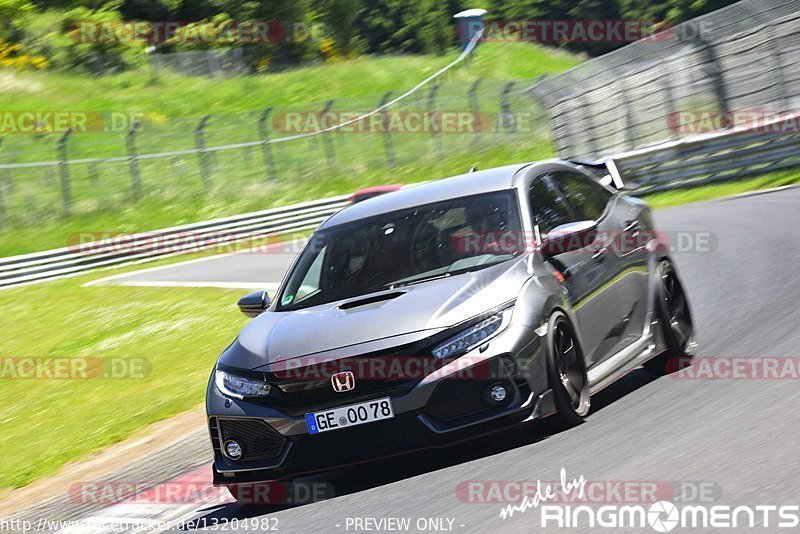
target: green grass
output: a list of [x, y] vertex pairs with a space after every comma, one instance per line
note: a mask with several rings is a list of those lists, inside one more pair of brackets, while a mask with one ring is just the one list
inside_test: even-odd
[[679, 189], [655, 193], [642, 197], [654, 208], [661, 208], [694, 202], [709, 200], [744, 193], [800, 183], [800, 170], [784, 170], [750, 178], [733, 181], [717, 183], [683, 189]]
[[[64, 73], [0, 71], [0, 109], [33, 110], [43, 109], [144, 111], [169, 119], [181, 117], [200, 117], [208, 113], [218, 114], [244, 112], [275, 106], [323, 101], [332, 98], [373, 96], [389, 90], [408, 89], [457, 57], [458, 53], [454, 51], [444, 56], [425, 56], [401, 55], [372, 57], [368, 56], [336, 63], [314, 65], [268, 75], [220, 79], [182, 76], [165, 72], [154, 85], [149, 70], [145, 69], [111, 76], [95, 77]], [[445, 76], [447, 83], [471, 81], [480, 77], [499, 80], [524, 79], [567, 69], [581, 62], [579, 56], [526, 43], [486, 43], [480, 46], [474, 58]]]
[[[117, 232], [142, 231], [344, 193], [366, 185], [427, 180], [462, 172], [476, 163], [484, 167], [553, 156], [547, 120], [531, 98], [516, 94], [511, 100], [512, 110], [534, 113], [529, 129], [512, 135], [488, 131], [479, 137], [471, 134], [442, 134], [438, 142], [429, 134], [392, 134], [391, 139], [396, 166], [390, 167], [384, 136], [356, 134], [330, 136], [335, 160], [328, 162], [326, 140], [302, 140], [277, 145], [272, 148], [278, 179], [268, 180], [264, 155], [260, 147], [216, 153], [203, 158], [205, 175], [201, 172], [201, 158], [195, 155], [139, 162], [142, 196], [134, 200], [133, 172], [128, 162], [70, 166], [68, 170], [72, 200], [71, 217], [63, 213], [60, 169], [27, 168], [0, 172], [0, 189], [8, 220], [0, 232], [0, 257], [63, 246], [74, 232]], [[334, 64], [315, 65], [272, 75], [213, 80], [165, 74], [155, 86], [150, 83], [147, 70], [99, 78], [53, 73], [24, 73], [0, 72], [0, 110], [35, 110], [144, 111], [145, 123], [135, 140], [139, 154], [195, 148], [195, 127], [203, 115], [212, 114], [205, 136], [206, 147], [259, 139], [258, 118], [265, 107], [310, 111], [321, 110], [326, 99], [337, 98], [333, 110], [364, 111], [374, 109], [385, 91], [394, 90], [395, 97], [456, 57], [456, 51], [446, 56], [366, 57]], [[436, 110], [470, 110], [468, 90], [474, 80], [483, 79], [477, 93], [480, 110], [497, 117], [502, 88], [509, 79], [528, 80], [542, 74], [563, 70], [580, 62], [580, 57], [524, 43], [485, 43], [475, 56], [443, 77], [436, 101]], [[0, 162], [55, 161], [57, 134], [43, 135], [6, 135], [0, 148]], [[69, 159], [127, 155], [124, 132], [73, 135], [67, 147]], [[396, 109], [427, 110], [428, 89]], [[286, 135], [272, 131], [272, 138]]]
[[0, 378], [0, 396], [2, 431], [0, 435], [0, 489], [19, 487], [54, 472], [63, 465], [125, 438], [138, 428], [188, 409], [202, 402], [206, 383], [216, 357], [247, 320], [236, 308], [235, 301], [244, 291], [204, 288], [184, 289], [109, 286], [79, 287], [83, 283], [100, 275], [92, 275], [0, 292], [3, 335], [0, 339], [0, 358], [53, 358], [57, 357], [146, 358], [151, 369], [144, 378], [50, 379], [20, 379]]

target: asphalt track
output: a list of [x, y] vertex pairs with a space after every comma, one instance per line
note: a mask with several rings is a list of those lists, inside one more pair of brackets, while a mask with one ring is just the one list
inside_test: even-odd
[[[275, 517], [278, 532], [297, 533], [361, 532], [366, 531], [401, 532], [437, 531], [417, 529], [417, 519], [443, 518], [443, 528], [455, 532], [655, 532], [650, 528], [541, 528], [539, 509], [530, 509], [503, 520], [500, 516], [501, 503], [465, 502], [455, 491], [464, 481], [557, 481], [562, 467], [569, 478], [585, 477], [589, 481], [655, 482], [657, 488], [703, 488], [709, 505], [800, 505], [800, 466], [797, 444], [800, 439], [800, 420], [795, 411], [800, 399], [798, 379], [685, 379], [671, 375], [654, 378], [640, 368], [593, 399], [593, 410], [583, 425], [555, 434], [547, 424], [537, 423], [444, 450], [428, 451], [347, 470], [321, 479], [332, 486], [335, 498], [300, 506], [247, 506], [236, 504], [200, 504], [159, 508], [158, 518], [205, 520], [206, 524], [235, 519]], [[656, 212], [659, 230], [684, 232], [711, 244], [706, 251], [693, 246], [674, 255], [693, 306], [699, 342], [699, 357], [726, 356], [757, 358], [788, 357], [800, 355], [800, 275], [800, 189], [694, 204]], [[195, 279], [213, 280], [224, 277], [216, 268], [231, 260], [210, 260], [189, 265]], [[678, 528], [673, 532], [779, 532], [797, 529], [777, 529], [774, 515], [770, 526], [729, 529], [714, 527], [690, 529]], [[409, 530], [387, 530], [372, 522], [355, 529], [356, 519], [411, 518]], [[262, 273], [277, 271], [267, 254], [253, 261], [255, 271], [235, 275], [266, 283]], [[197, 454], [206, 445], [195, 440], [178, 445]], [[228, 531], [253, 532], [244, 523], [224, 525]], [[177, 265], [169, 275], [183, 276]]]

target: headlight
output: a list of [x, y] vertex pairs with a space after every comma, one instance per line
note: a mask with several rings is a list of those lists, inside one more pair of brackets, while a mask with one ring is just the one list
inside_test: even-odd
[[217, 369], [215, 373], [215, 384], [219, 391], [228, 396], [241, 399], [245, 397], [265, 396], [269, 394], [271, 389], [271, 385], [263, 381], [242, 377]]
[[508, 308], [501, 312], [486, 319], [450, 338], [433, 349], [432, 353], [435, 358], [441, 359], [458, 355], [465, 353], [499, 332], [501, 328], [505, 328], [510, 320], [511, 312], [513, 308]]

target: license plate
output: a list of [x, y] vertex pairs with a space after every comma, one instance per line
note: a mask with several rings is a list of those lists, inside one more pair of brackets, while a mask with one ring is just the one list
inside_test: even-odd
[[307, 423], [309, 434], [317, 434], [328, 431], [341, 429], [381, 420], [390, 419], [394, 417], [391, 399], [387, 397], [319, 412], [306, 414]]

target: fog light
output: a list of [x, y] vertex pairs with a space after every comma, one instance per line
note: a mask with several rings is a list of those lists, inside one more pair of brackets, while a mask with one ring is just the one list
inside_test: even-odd
[[233, 460], [239, 460], [242, 456], [242, 449], [240, 445], [237, 441], [233, 440], [228, 440], [225, 444], [224, 448], [226, 456]]
[[489, 391], [489, 398], [493, 401], [497, 403], [501, 403], [505, 400], [507, 396], [507, 392], [505, 387], [498, 384], [491, 387]]

